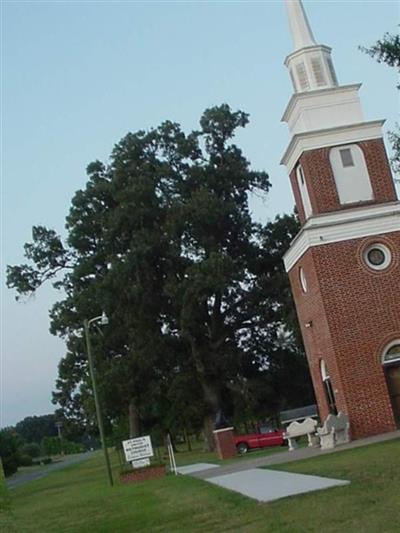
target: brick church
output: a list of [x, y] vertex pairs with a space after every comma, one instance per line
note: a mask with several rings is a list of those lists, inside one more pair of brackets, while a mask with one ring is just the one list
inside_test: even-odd
[[329, 47], [316, 42], [300, 0], [287, 0], [287, 6], [294, 50], [285, 60], [292, 82], [294, 92], [283, 115], [291, 134], [291, 140], [282, 160], [289, 174], [301, 225], [301, 229], [283, 258], [291, 284], [321, 419], [325, 419], [328, 414], [342, 411], [349, 415], [352, 437], [357, 438], [395, 430], [400, 424], [400, 203], [397, 198], [382, 135], [383, 120], [365, 120], [358, 92], [361, 84], [339, 85]]

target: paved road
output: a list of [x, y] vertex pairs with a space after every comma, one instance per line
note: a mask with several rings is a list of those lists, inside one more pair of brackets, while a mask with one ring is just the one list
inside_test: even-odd
[[319, 448], [300, 448], [291, 452], [287, 451], [281, 453], [277, 453], [262, 457], [258, 457], [253, 459], [248, 459], [230, 464], [197, 472], [190, 474], [191, 476], [202, 479], [207, 479], [250, 469], [285, 463], [318, 456], [329, 454], [360, 447], [370, 444], [381, 442], [394, 439], [400, 439], [400, 430], [393, 432], [357, 440], [351, 442], [340, 446], [331, 450], [322, 450]]
[[74, 455], [65, 457], [65, 459], [61, 461], [49, 464], [37, 470], [30, 472], [18, 474], [18, 473], [11, 477], [6, 480], [6, 484], [9, 489], [12, 489], [16, 487], [35, 480], [42, 478], [46, 476], [50, 473], [54, 471], [60, 470], [66, 467], [89, 459], [93, 455], [89, 452], [85, 453], [75, 454]]

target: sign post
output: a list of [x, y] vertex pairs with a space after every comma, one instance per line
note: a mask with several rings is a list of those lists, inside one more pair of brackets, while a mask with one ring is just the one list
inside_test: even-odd
[[176, 475], [178, 474], [176, 465], [174, 453], [172, 443], [170, 434], [168, 432], [167, 439], [167, 445], [170, 462], [170, 468], [175, 474]]

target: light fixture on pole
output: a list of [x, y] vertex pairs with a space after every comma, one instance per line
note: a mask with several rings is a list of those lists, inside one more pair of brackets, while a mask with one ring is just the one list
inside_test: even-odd
[[91, 324], [98, 322], [102, 325], [107, 325], [109, 321], [107, 316], [104, 311], [101, 315], [93, 318], [89, 320], [85, 319], [84, 322], [84, 327], [86, 343], [90, 374], [91, 378], [96, 411], [97, 420], [101, 443], [103, 450], [110, 485], [113, 486], [113, 480], [109, 457], [105, 439], [104, 428], [101, 408], [98, 396], [97, 389], [96, 379], [92, 355], [89, 329]]
[[[109, 321], [109, 320], [104, 310], [100, 318], [100, 324], [103, 325], [108, 325]], [[99, 318], [98, 316], [97, 318]]]

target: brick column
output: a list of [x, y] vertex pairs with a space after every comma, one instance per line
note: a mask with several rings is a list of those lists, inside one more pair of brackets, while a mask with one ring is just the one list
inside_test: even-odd
[[233, 433], [233, 427], [226, 428], [220, 429], [213, 431], [216, 444], [218, 456], [222, 460], [231, 458], [236, 456], [237, 453]]

